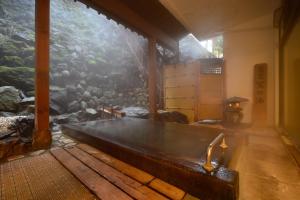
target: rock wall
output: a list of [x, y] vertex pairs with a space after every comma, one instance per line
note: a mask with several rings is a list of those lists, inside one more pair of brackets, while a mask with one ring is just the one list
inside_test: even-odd
[[[95, 109], [98, 105], [139, 106], [144, 107], [148, 106], [147, 86], [146, 51], [147, 40], [113, 21], [107, 19], [102, 15], [98, 15], [93, 9], [88, 9], [80, 3], [69, 0], [51, 0], [51, 71], [50, 75], [51, 87], [51, 102], [57, 105], [64, 112], [75, 112], [89, 107]], [[34, 96], [34, 48], [35, 42], [34, 37], [34, 0], [0, 0], [0, 86], [12, 85], [21, 90], [28, 96]]]

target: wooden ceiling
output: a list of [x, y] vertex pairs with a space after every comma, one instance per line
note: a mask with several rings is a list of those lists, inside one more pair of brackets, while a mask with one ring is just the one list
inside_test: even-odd
[[129, 28], [147, 37], [151, 37], [156, 39], [161, 44], [171, 49], [176, 49], [177, 47], [178, 40], [188, 34], [187, 30], [166, 8], [157, 0], [78, 0], [101, 13], [105, 14], [107, 17], [111, 18]]
[[183, 37], [188, 33], [186, 29], [158, 0], [122, 0], [122, 2], [123, 2], [133, 10], [152, 24], [160, 29], [177, 40], [182, 38]]
[[[281, 0], [159, 0], [182, 24], [200, 40], [202, 40], [221, 34], [234, 27], [263, 16], [270, 15], [277, 9], [280, 5]], [[289, 0], [295, 2], [300, 0]]]

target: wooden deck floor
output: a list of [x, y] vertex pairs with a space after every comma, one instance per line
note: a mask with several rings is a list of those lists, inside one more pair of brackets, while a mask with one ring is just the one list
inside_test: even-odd
[[78, 144], [78, 145], [66, 148], [54, 148], [40, 155], [27, 157], [20, 159], [4, 163], [0, 165], [1, 172], [0, 183], [1, 192], [0, 193], [0, 199], [70, 199], [74, 200], [79, 199], [106, 199], [110, 200], [135, 199], [153, 200], [174, 199], [194, 200], [195, 198], [181, 190], [171, 185], [156, 178], [149, 174], [110, 156], [100, 151], [85, 144]]

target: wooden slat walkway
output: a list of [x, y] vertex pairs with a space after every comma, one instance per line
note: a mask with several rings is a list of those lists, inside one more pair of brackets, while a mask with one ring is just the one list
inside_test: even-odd
[[166, 199], [166, 198], [149, 188], [143, 185], [130, 177], [125, 175], [119, 171], [111, 167], [97, 159], [85, 152], [75, 147], [66, 150], [69, 152], [78, 159], [85, 163], [86, 164], [95, 171], [100, 174], [110, 182], [114, 184], [122, 190], [131, 196], [136, 199], [143, 199], [162, 200]]
[[78, 144], [77, 147], [88, 153], [92, 155], [96, 158], [100, 160], [110, 166], [116, 169], [130, 177], [131, 177], [144, 184], [146, 184], [153, 180], [154, 178], [153, 176], [126, 163], [119, 160], [92, 147], [88, 145], [84, 144]]
[[[110, 166], [115, 169], [132, 179], [134, 179], [138, 182], [162, 194], [169, 199], [176, 199], [174, 200], [186, 199], [186, 198], [190, 199], [191, 196], [186, 194], [184, 191], [159, 179], [154, 177], [151, 175], [141, 170], [121, 161], [105, 153], [86, 144], [78, 144], [77, 147], [78, 148], [82, 150], [96, 158], [109, 166]], [[155, 199], [152, 195], [150, 199]]]
[[88, 145], [84, 144], [79, 144], [72, 147], [58, 148], [54, 148], [44, 154], [28, 157], [4, 163], [0, 165], [0, 200], [5, 199], [67, 199], [74, 200], [89, 199], [120, 200], [134, 199], [141, 200], [164, 200], [169, 199], [182, 200], [197, 200], [197, 199], [181, 190], [145, 172], [119, 160]]

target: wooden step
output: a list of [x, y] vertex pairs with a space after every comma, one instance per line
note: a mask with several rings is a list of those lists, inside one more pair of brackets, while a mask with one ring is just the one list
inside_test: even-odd
[[149, 186], [154, 189], [167, 196], [175, 200], [180, 200], [184, 198], [185, 192], [182, 190], [157, 178], [154, 179], [154, 180], [150, 182]]
[[119, 160], [97, 149], [86, 144], [78, 144], [77, 147], [110, 166], [126, 175], [155, 190], [171, 199], [183, 199], [186, 193], [182, 190], [159, 179], [154, 177], [151, 175], [141, 170]]
[[106, 200], [124, 200], [133, 199], [133, 198], [108, 181], [102, 177], [97, 173], [78, 160], [69, 153], [63, 149], [61, 148], [57, 148], [55, 149], [51, 149], [51, 152], [54, 157], [59, 161], [75, 176], [88, 188], [98, 197], [101, 199]]
[[118, 187], [129, 195], [135, 199], [142, 200], [163, 200], [168, 199], [151, 189], [137, 181], [115, 169], [80, 149], [76, 147], [71, 147], [73, 148], [67, 148], [66, 150], [75, 157], [89, 167], [95, 171], [106, 179], [113, 184]]
[[104, 153], [101, 151], [86, 144], [78, 144], [77, 147], [92, 155], [98, 159], [102, 161], [108, 165], [127, 175], [144, 184], [147, 184], [155, 178], [151, 175], [137, 168], [132, 166], [113, 157], [109, 155]]

